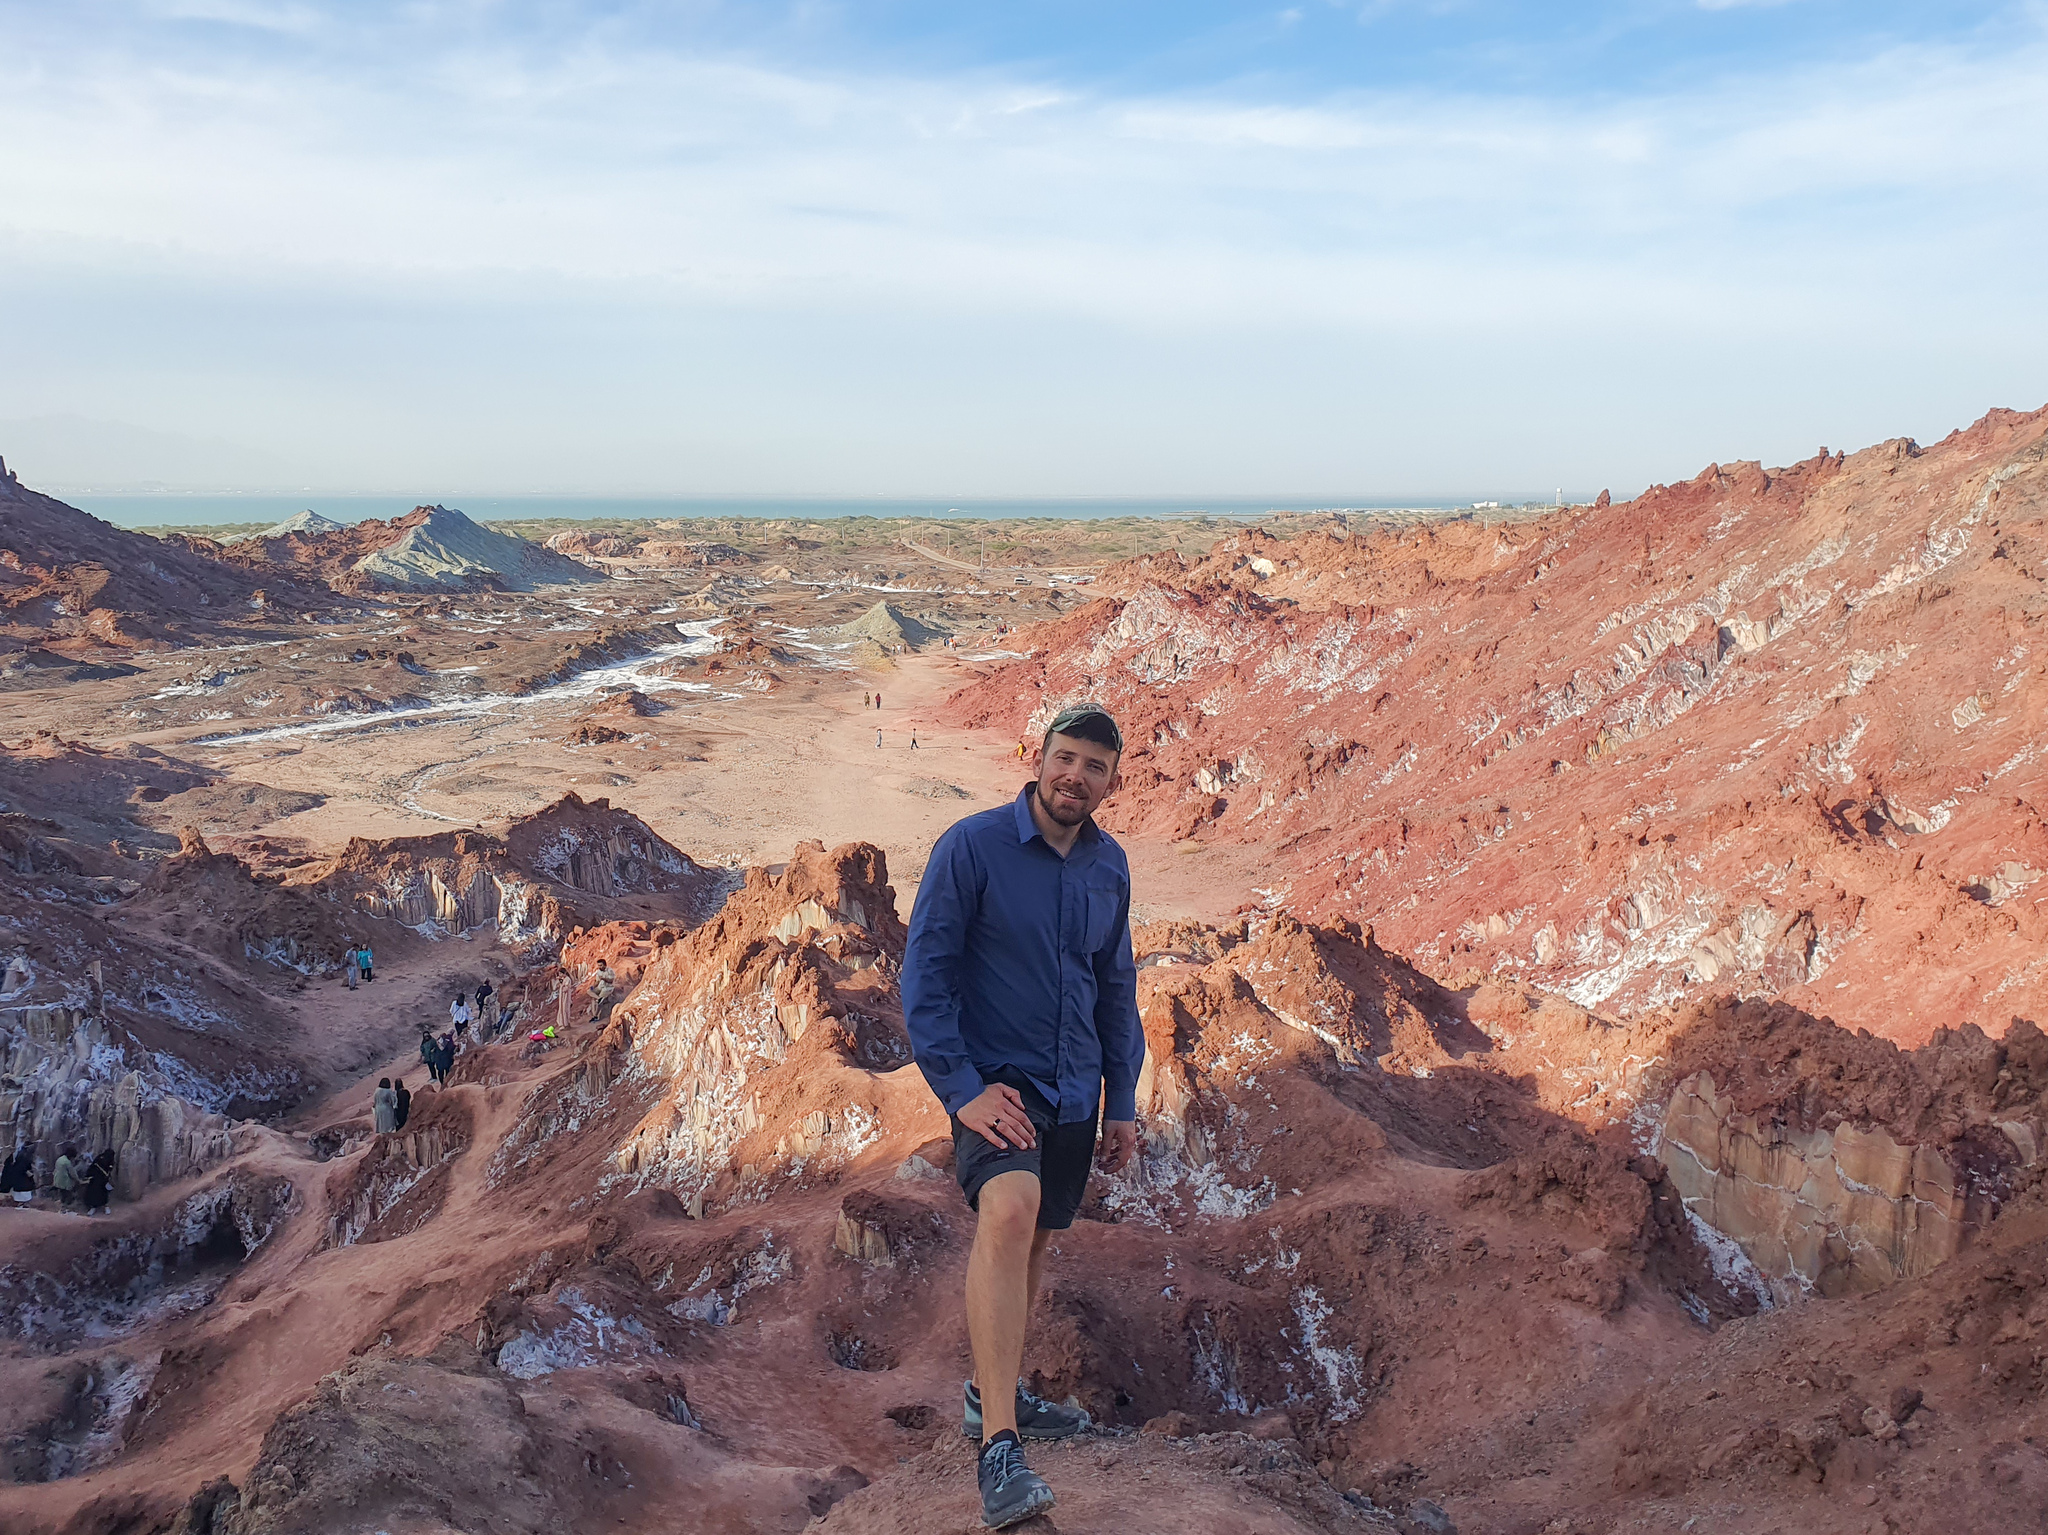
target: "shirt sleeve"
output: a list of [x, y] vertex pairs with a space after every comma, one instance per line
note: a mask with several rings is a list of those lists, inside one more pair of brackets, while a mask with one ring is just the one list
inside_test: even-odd
[[1124, 894], [1108, 944], [1094, 956], [1097, 980], [1096, 1025], [1102, 1052], [1105, 1098], [1104, 1119], [1126, 1123], [1135, 1119], [1135, 1089], [1145, 1054], [1145, 1042], [1136, 1007], [1136, 972], [1131, 941], [1129, 884], [1127, 875]]
[[981, 1094], [985, 1086], [969, 1055], [963, 1033], [958, 970], [964, 953], [968, 925], [979, 905], [980, 878], [966, 837], [956, 827], [942, 836], [931, 855], [920, 886], [909, 927], [901, 985], [906, 1028], [917, 1065], [949, 1116]]

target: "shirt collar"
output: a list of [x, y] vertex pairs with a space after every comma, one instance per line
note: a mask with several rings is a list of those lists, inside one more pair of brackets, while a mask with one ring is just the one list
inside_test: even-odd
[[[1013, 804], [1019, 844], [1027, 844], [1035, 837], [1042, 837], [1031, 810], [1031, 798], [1037, 787], [1036, 781], [1027, 781]], [[1101, 834], [1091, 815], [1083, 824], [1076, 842], [1076, 847], [1098, 840]]]

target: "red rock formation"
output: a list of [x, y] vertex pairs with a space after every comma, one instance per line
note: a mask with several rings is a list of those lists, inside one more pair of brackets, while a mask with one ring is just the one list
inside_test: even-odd
[[1945, 1022], [1976, 1021], [1992, 1034], [2048, 1003], [2036, 882], [2048, 871], [2041, 579], [2048, 570], [2048, 412], [1998, 412], [1924, 450], [1903, 439], [1770, 471], [1735, 463], [1612, 506], [1564, 510], [1526, 522], [1276, 541], [1255, 530], [1224, 541], [1197, 563], [1156, 555], [1111, 570], [1100, 601], [1025, 634], [1031, 658], [999, 667], [951, 700], [952, 718], [1029, 737], [1067, 700], [1097, 695], [1121, 715], [1130, 744], [1109, 825], [1267, 846], [1279, 866], [1271, 897], [1306, 917], [1348, 913], [1432, 970], [1510, 975], [1621, 1013], [1705, 991], [1780, 997], [1910, 1044]]
[[315, 591], [286, 572], [259, 573], [223, 559], [219, 547], [201, 540], [159, 539], [121, 529], [50, 497], [26, 489], [11, 475], [0, 471], [0, 650], [48, 646], [76, 659], [110, 648], [157, 643], [240, 623], [285, 617], [314, 603]]
[[353, 838], [337, 856], [290, 871], [291, 884], [312, 887], [374, 916], [391, 918], [404, 926], [438, 934], [494, 925], [510, 942], [535, 937], [552, 942], [576, 926], [634, 913], [651, 912], [692, 923], [721, 902], [729, 885], [722, 874], [697, 865], [632, 815], [601, 798], [586, 802], [571, 790], [552, 806], [513, 821], [501, 837], [475, 830], [384, 840]]
[[[1656, 1126], [1665, 1089], [1714, 1072], [1731, 1110], [1806, 1134], [1858, 1125], [1950, 1154], [1996, 1121], [2038, 1122], [2039, 1048], [1959, 1036], [1911, 1055], [1778, 1006], [1668, 1010], [1621, 1022], [1501, 980], [1453, 990], [1416, 972], [1356, 925], [1263, 914], [1222, 929], [1163, 923], [1138, 934], [1146, 1041], [1141, 1161], [1095, 1186], [1075, 1228], [1060, 1236], [1027, 1353], [1034, 1387], [1141, 1433], [1033, 1453], [1061, 1493], [1060, 1528], [1108, 1535], [1164, 1504], [1195, 1523], [1270, 1533], [1462, 1529], [1469, 1535], [1608, 1527], [1672, 1508], [1742, 1507], [1747, 1529], [1845, 1509], [1936, 1507], [1957, 1528], [2018, 1528], [2036, 1504], [2024, 1434], [2040, 1429], [2037, 1344], [2048, 1217], [2036, 1169], [2012, 1166], [1997, 1211], [1948, 1262], [1859, 1299], [1769, 1311], [1725, 1243], [1690, 1219], [1673, 1176], [1629, 1141]], [[290, 1177], [308, 1197], [267, 1200], [239, 1249], [260, 1249], [215, 1305], [168, 1314], [137, 1267], [156, 1237], [90, 1259], [53, 1216], [0, 1278], [66, 1364], [91, 1340], [94, 1380], [147, 1382], [148, 1416], [94, 1396], [67, 1416], [49, 1404], [50, 1354], [0, 1360], [0, 1435], [22, 1464], [73, 1466], [72, 1438], [97, 1446], [90, 1476], [0, 1491], [0, 1518], [95, 1532], [172, 1523], [234, 1534], [421, 1523], [458, 1498], [466, 1520], [510, 1529], [667, 1527], [682, 1506], [735, 1531], [953, 1532], [972, 1522], [972, 1475], [953, 1423], [965, 1338], [958, 1300], [971, 1222], [949, 1177], [945, 1121], [902, 1050], [894, 976], [905, 936], [879, 851], [806, 843], [778, 876], [755, 870], [718, 916], [690, 933], [647, 920], [575, 930], [524, 989], [529, 1017], [567, 1018], [564, 1049], [500, 1042], [464, 1054], [450, 1088], [418, 1092], [406, 1132], [375, 1138], [356, 1116], [315, 1133], [324, 1173], [278, 1137], [252, 1134], [231, 1179]], [[599, 960], [619, 978], [609, 1017], [590, 1005]]]

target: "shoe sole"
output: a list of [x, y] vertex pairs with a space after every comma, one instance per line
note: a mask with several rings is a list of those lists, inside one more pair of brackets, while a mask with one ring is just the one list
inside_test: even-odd
[[[1019, 1440], [1042, 1442], [1056, 1442], [1087, 1433], [1094, 1425], [1090, 1422], [1065, 1432], [1055, 1433], [1018, 1428]], [[977, 1441], [984, 1439], [983, 1431], [980, 1427], [963, 1424], [962, 1437]]]
[[992, 1520], [984, 1513], [983, 1526], [992, 1529], [1003, 1529], [1044, 1513], [1055, 1507], [1056, 1499], [1051, 1489], [1046, 1487], [1023, 1506], [1007, 1514], [998, 1520]]

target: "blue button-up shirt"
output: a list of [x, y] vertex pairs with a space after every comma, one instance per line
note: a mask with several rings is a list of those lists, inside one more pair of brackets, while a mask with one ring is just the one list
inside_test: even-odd
[[984, 1073], [1005, 1066], [1021, 1072], [1058, 1108], [1059, 1123], [1092, 1120], [1106, 1092], [1105, 1117], [1118, 1122], [1135, 1119], [1135, 1087], [1145, 1048], [1135, 1003], [1136, 976], [1129, 929], [1130, 879], [1126, 855], [1116, 842], [1088, 820], [1066, 858], [1049, 846], [1032, 819], [1029, 783], [1014, 803], [965, 818], [944, 833], [929, 858], [910, 924], [902, 981], [905, 1021], [918, 1066], [950, 1115], [984, 1091]]

